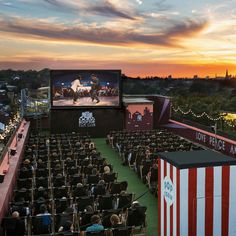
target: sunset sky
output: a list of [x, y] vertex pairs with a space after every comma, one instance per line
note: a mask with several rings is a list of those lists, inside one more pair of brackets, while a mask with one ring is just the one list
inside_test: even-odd
[[227, 67], [230, 74], [236, 74], [236, 0], [108, 0], [0, 0], [0, 69], [42, 69], [46, 67], [53, 69], [86, 69], [90, 68], [121, 69], [124, 74], [132, 76], [148, 76], [153, 75], [166, 76], [170, 74], [175, 77], [192, 77], [196, 74], [203, 77], [207, 76], [224, 75]]

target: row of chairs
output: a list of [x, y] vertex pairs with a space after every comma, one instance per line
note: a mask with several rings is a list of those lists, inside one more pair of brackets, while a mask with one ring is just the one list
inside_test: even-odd
[[[105, 219], [109, 222], [106, 212], [122, 214], [121, 213], [127, 212], [127, 227], [126, 232], [132, 233], [128, 230], [135, 226], [146, 226], [144, 218], [141, 223], [136, 221], [134, 225], [130, 225], [134, 210], [131, 206], [134, 198], [133, 194], [126, 193], [127, 185], [127, 181], [117, 182], [117, 173], [113, 172], [112, 168], [100, 154], [94, 145], [89, 136], [82, 136], [78, 134], [42, 136], [30, 135], [25, 150], [25, 155], [19, 170], [19, 177], [16, 188], [14, 191], [14, 197], [9, 209], [9, 215], [15, 211], [19, 212], [26, 225], [26, 235], [36, 235], [40, 232], [54, 234], [58, 231], [58, 222], [67, 209], [73, 208], [73, 222], [74, 234], [84, 230], [86, 225], [84, 218], [89, 219], [95, 212], [101, 216], [102, 222], [106, 229]], [[46, 215], [40, 211], [42, 206], [46, 209], [52, 220], [50, 227], [47, 231], [42, 232], [43, 226], [43, 221], [41, 215]], [[106, 230], [99, 233], [106, 235], [111, 231]], [[92, 210], [92, 212], [86, 212], [88, 205]], [[142, 209], [145, 218], [146, 206]], [[98, 190], [102, 185], [104, 192]], [[80, 186], [79, 193], [76, 191]], [[110, 170], [105, 172], [105, 168]], [[103, 183], [99, 183], [102, 179]], [[83, 193], [81, 196], [81, 189]], [[12, 219], [7, 216], [5, 222], [7, 218]]]
[[188, 151], [193, 150], [199, 150], [203, 148], [191, 142], [164, 129], [156, 129], [158, 130], [142, 131], [114, 131], [110, 132], [107, 136], [107, 142], [111, 147], [116, 149], [123, 161], [123, 165], [127, 165], [131, 168], [134, 169], [143, 182], [148, 185], [151, 191], [157, 195], [157, 181], [158, 175], [157, 156], [156, 156], [158, 152]]

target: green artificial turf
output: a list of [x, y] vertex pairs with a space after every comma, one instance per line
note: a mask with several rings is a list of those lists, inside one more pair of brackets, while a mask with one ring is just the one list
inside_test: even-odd
[[[133, 193], [135, 194], [135, 198], [139, 197], [141, 195], [148, 190], [148, 187], [143, 184], [141, 180], [142, 179], [139, 179], [136, 173], [127, 166], [123, 166], [122, 163], [121, 159], [116, 151], [112, 149], [109, 145], [106, 144], [105, 139], [106, 138], [96, 138], [98, 139], [94, 139], [94, 141], [99, 152], [101, 152], [102, 156], [106, 158], [108, 162], [109, 163], [113, 165], [114, 171], [118, 173], [118, 181], [123, 181], [127, 180], [128, 182], [128, 192]], [[149, 191], [148, 193], [138, 200], [141, 204], [147, 206], [147, 231], [149, 236], [156, 236], [157, 234], [157, 198], [155, 198]]]

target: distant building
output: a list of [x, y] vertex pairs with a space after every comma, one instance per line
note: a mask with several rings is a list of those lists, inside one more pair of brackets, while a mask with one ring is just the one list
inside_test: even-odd
[[6, 89], [6, 87], [7, 83], [4, 81], [0, 81], [0, 89], [2, 90]]
[[[132, 114], [128, 110], [128, 121], [129, 129], [133, 130], [138, 129], [143, 130], [147, 129], [151, 129], [152, 125], [153, 117], [153, 112], [151, 111], [146, 107], [145, 106], [143, 113], [144, 111], [143, 116], [140, 111], [137, 111]], [[149, 127], [151, 128], [148, 128]]]
[[228, 73], [228, 69], [226, 69], [226, 72], [225, 79], [229, 79], [230, 77]]
[[9, 123], [10, 121], [10, 117], [8, 113], [2, 110], [0, 110], [0, 123], [4, 124], [5, 125]]

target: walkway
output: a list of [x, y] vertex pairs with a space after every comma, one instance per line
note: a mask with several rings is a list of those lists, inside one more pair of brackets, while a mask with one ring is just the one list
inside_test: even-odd
[[[97, 148], [102, 155], [103, 156], [107, 159], [108, 163], [112, 164], [115, 172], [118, 172], [118, 181], [123, 181], [127, 180], [128, 182], [128, 192], [131, 192], [135, 194], [135, 198], [139, 197], [141, 195], [149, 189], [141, 182], [141, 181], [137, 176], [135, 172], [128, 167], [126, 166], [121, 165], [121, 160], [118, 155], [118, 153], [107, 145], [105, 141], [105, 138], [96, 138], [98, 139], [94, 139]], [[157, 217], [157, 198], [155, 198], [152, 194], [148, 192], [148, 193], [138, 200], [141, 204], [147, 206], [147, 222], [148, 236], [157, 236], [157, 224], [158, 226]]]

